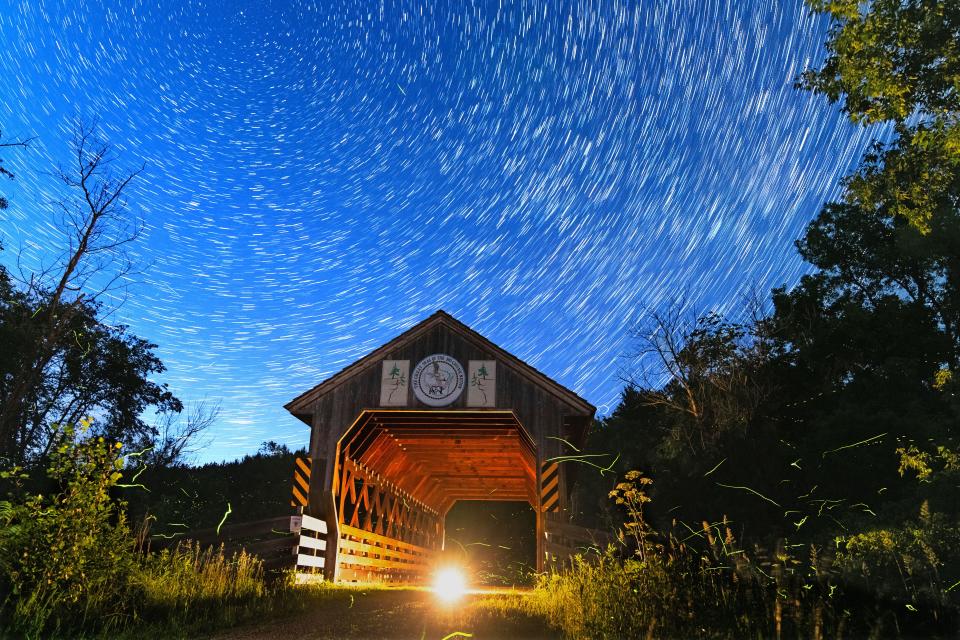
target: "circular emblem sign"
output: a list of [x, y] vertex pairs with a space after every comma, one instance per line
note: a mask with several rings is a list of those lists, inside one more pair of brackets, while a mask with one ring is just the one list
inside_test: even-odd
[[465, 378], [464, 370], [457, 360], [445, 354], [434, 354], [423, 359], [416, 366], [411, 377], [411, 384], [416, 397], [426, 405], [438, 407], [447, 405], [455, 401], [461, 394], [464, 388]]

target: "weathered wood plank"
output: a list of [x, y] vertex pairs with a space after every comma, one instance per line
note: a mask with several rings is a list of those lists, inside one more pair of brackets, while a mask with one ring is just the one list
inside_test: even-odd
[[323, 534], [327, 534], [327, 521], [304, 514], [302, 517], [302, 521], [301, 528], [316, 532]]
[[322, 556], [315, 556], [303, 554], [298, 554], [296, 557], [296, 562], [298, 566], [312, 567], [323, 568], [325, 564], [325, 558]]
[[319, 539], [306, 536], [301, 536], [298, 541], [298, 546], [301, 548], [306, 548], [320, 550], [326, 550], [327, 543], [325, 539]]

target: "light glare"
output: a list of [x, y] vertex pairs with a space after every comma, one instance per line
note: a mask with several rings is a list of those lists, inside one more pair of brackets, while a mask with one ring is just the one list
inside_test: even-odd
[[434, 592], [438, 598], [446, 602], [453, 602], [461, 598], [466, 593], [466, 581], [462, 572], [455, 568], [450, 567], [441, 570], [435, 576], [433, 588]]

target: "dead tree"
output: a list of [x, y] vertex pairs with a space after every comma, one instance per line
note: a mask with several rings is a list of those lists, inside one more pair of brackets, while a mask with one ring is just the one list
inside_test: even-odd
[[[18, 139], [7, 142], [0, 142], [0, 149], [7, 148], [27, 148], [32, 140], [32, 138], [22, 140]], [[13, 180], [16, 175], [5, 166], [3, 158], [0, 158], [0, 176]], [[7, 209], [10, 204], [6, 197], [0, 195], [0, 210]], [[2, 131], [0, 131], [0, 141], [3, 137]]]
[[98, 137], [96, 123], [79, 123], [75, 125], [70, 165], [59, 167], [55, 174], [66, 187], [70, 195], [57, 203], [60, 227], [68, 230], [67, 248], [53, 265], [24, 280], [28, 291], [45, 302], [35, 316], [36, 336], [16, 365], [12, 383], [0, 409], [0, 458], [16, 460], [17, 431], [31, 407], [32, 393], [42, 381], [45, 370], [51, 362], [73, 316], [80, 311], [82, 305], [96, 302], [98, 298], [110, 292], [132, 272], [133, 264], [124, 250], [125, 245], [137, 239], [141, 231], [140, 223], [128, 215], [125, 198], [128, 187], [143, 169], [114, 172], [115, 159], [110, 146]]
[[186, 416], [170, 412], [163, 413], [159, 416], [156, 429], [157, 433], [153, 447], [143, 458], [150, 467], [167, 467], [182, 466], [188, 463], [192, 455], [209, 444], [209, 440], [203, 435], [218, 418], [221, 410], [220, 402], [211, 403], [201, 401], [191, 407]]
[[768, 355], [764, 337], [757, 332], [763, 329], [759, 323], [742, 324], [732, 323], [715, 313], [696, 315], [684, 312], [684, 305], [675, 302], [661, 310], [647, 310], [645, 322], [632, 332], [638, 348], [632, 358], [641, 365], [640, 371], [626, 379], [626, 383], [638, 390], [645, 405], [661, 409], [668, 418], [669, 436], [693, 454], [709, 449], [724, 432], [744, 430], [753, 418], [755, 411], [771, 390], [758, 371]]

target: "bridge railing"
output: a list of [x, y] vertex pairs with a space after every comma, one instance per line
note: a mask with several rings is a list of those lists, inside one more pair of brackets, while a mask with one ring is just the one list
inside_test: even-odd
[[191, 541], [202, 548], [222, 546], [225, 554], [230, 555], [244, 551], [248, 554], [257, 556], [261, 559], [266, 570], [276, 570], [293, 566], [295, 561], [294, 550], [297, 545], [297, 537], [293, 530], [292, 516], [280, 516], [262, 520], [224, 525], [218, 530], [214, 528], [176, 533], [169, 536], [151, 536], [145, 545], [148, 550], [158, 550], [172, 548], [185, 541]]
[[346, 525], [341, 525], [338, 559], [340, 580], [348, 582], [384, 582], [392, 584], [409, 584], [422, 582], [431, 568], [435, 553], [429, 549]]
[[325, 521], [305, 514], [294, 518], [296, 530], [299, 534], [296, 544], [296, 569], [298, 573], [322, 573], [325, 565], [325, 555], [327, 547], [327, 526]]
[[552, 568], [558, 568], [568, 563], [576, 554], [589, 558], [591, 554], [602, 554], [608, 545], [617, 543], [617, 539], [613, 534], [598, 530], [558, 521], [548, 518], [545, 523], [545, 532], [546, 540], [544, 546], [546, 565]]

